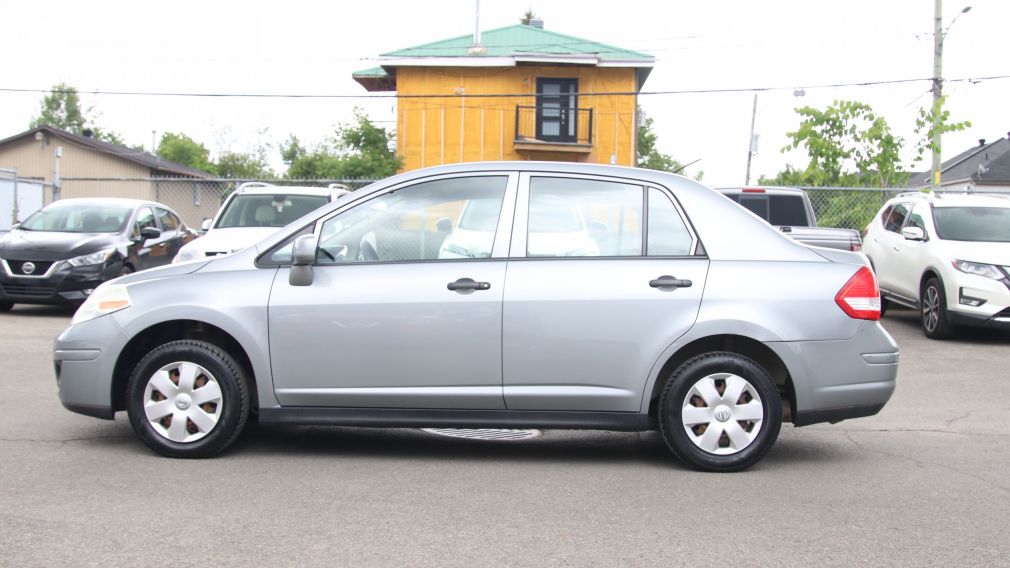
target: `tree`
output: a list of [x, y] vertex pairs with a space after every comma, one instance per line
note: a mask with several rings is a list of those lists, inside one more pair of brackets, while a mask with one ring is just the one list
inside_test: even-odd
[[[653, 129], [654, 121], [639, 108], [638, 113], [641, 118], [636, 134], [636, 146], [637, 152], [635, 167], [675, 173], [679, 173], [686, 167], [670, 156], [659, 151], [657, 147], [658, 136]], [[701, 180], [704, 172], [699, 171], [694, 179]]]
[[264, 148], [260, 147], [249, 153], [227, 151], [220, 154], [215, 162], [213, 172], [220, 177], [242, 179], [272, 179], [276, 176], [269, 166]]
[[532, 20], [538, 19], [532, 9], [527, 9], [521, 17], [519, 22], [524, 25], [529, 25]]
[[935, 151], [940, 152], [941, 149], [933, 144], [934, 133], [938, 130], [941, 136], [946, 133], [962, 131], [971, 126], [971, 121], [951, 123], [949, 111], [942, 109], [946, 101], [946, 96], [940, 98], [937, 107], [939, 111], [939, 119], [934, 127], [934, 111], [931, 107], [928, 111], [920, 107], [916, 123], [915, 133], [917, 138], [915, 162], [922, 161], [925, 153]]
[[86, 112], [82, 110], [78, 92], [75, 88], [64, 83], [59, 83], [51, 88], [50, 93], [43, 97], [40, 107], [40, 114], [30, 121], [29, 128], [35, 128], [41, 126], [47, 126], [80, 135], [85, 135], [89, 130], [91, 136], [114, 144], [123, 145], [122, 137], [115, 132], [105, 130], [93, 124], [94, 120], [94, 110], [90, 107]]
[[281, 155], [288, 167], [285, 177], [292, 179], [379, 179], [395, 174], [402, 164], [402, 160], [397, 156], [392, 148], [394, 133], [371, 122], [360, 109], [356, 109], [351, 123], [339, 125], [334, 136], [310, 150], [303, 147], [297, 137], [291, 135], [281, 149]]
[[[874, 112], [870, 106], [860, 102], [837, 100], [824, 111], [809, 106], [796, 109], [797, 113], [803, 118], [798, 129], [787, 134], [793, 141], [781, 151], [785, 152], [803, 146], [811, 160], [800, 178], [813, 186], [871, 186], [886, 187], [903, 184], [909, 175], [900, 168], [900, 152], [905, 140], [893, 134], [885, 119]], [[797, 172], [789, 172], [789, 176], [795, 176]]]
[[156, 153], [164, 159], [179, 163], [198, 170], [212, 173], [215, 169], [209, 158], [209, 150], [202, 144], [198, 143], [186, 135], [179, 133], [166, 132], [162, 136]]

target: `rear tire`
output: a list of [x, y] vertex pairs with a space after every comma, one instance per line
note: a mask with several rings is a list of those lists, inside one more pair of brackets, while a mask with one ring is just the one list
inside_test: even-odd
[[131, 374], [127, 389], [127, 410], [131, 426], [144, 443], [153, 450], [163, 455], [178, 458], [205, 458], [218, 454], [232, 444], [244, 427], [250, 411], [249, 382], [233, 357], [217, 346], [203, 341], [182, 340], [166, 343], [154, 349], [139, 362]]
[[944, 286], [938, 278], [933, 277], [927, 280], [920, 293], [920, 306], [921, 324], [925, 336], [931, 339], [945, 339], [951, 337], [954, 332], [954, 327], [949, 320]]
[[782, 420], [781, 398], [777, 387], [765, 369], [749, 358], [731, 352], [713, 352], [694, 357], [676, 369], [664, 388], [659, 407], [659, 422], [662, 435], [670, 450], [682, 461], [694, 468], [705, 471], [728, 472], [743, 470], [757, 463], [771, 449], [780, 431]]

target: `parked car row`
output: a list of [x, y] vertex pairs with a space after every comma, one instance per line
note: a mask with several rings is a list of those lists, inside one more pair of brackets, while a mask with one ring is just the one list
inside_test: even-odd
[[[159, 454], [187, 458], [214, 456], [231, 445], [247, 422], [402, 427], [657, 429], [675, 455], [698, 470], [735, 471], [754, 465], [772, 448], [784, 421], [798, 426], [873, 415], [881, 409], [894, 390], [899, 348], [881, 325], [877, 282], [863, 254], [801, 245], [711, 189], [687, 178], [654, 171], [597, 165], [526, 162], [484, 162], [418, 170], [386, 179], [321, 207], [244, 250], [130, 274], [95, 288], [56, 341], [54, 355], [60, 400], [71, 411], [110, 420], [124, 409], [138, 438]], [[287, 202], [267, 195], [266, 206]]]
[[205, 221], [203, 237], [185, 225], [173, 209], [161, 203], [128, 199], [88, 198], [60, 200], [31, 215], [10, 232], [0, 236], [0, 312], [10, 310], [15, 303], [79, 305], [102, 283], [123, 275], [173, 262], [181, 262], [234, 252], [249, 246], [315, 209], [349, 192], [345, 186], [315, 187], [283, 187], [260, 183], [242, 185], [227, 198], [214, 219]]

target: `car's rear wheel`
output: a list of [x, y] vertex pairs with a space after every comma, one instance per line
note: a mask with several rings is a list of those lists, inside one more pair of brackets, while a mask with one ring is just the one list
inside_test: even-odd
[[158, 453], [176, 458], [195, 458], [210, 457], [223, 451], [237, 438], [248, 418], [250, 406], [249, 384], [241, 368], [229, 354], [215, 345], [203, 341], [182, 340], [166, 343], [153, 350], [138, 363], [128, 381], [127, 410], [132, 428], [145, 444]]
[[954, 331], [953, 326], [950, 322], [947, 311], [945, 291], [942, 283], [939, 279], [934, 277], [927, 280], [922, 289], [920, 296], [920, 305], [922, 329], [926, 337], [933, 339], [943, 339], [951, 337]]
[[0, 302], [0, 312], [8, 312], [8, 311], [12, 310], [14, 303], [12, 302], [6, 301], [2, 301], [4, 302]]
[[782, 420], [781, 400], [778, 389], [765, 369], [749, 358], [730, 352], [715, 352], [697, 356], [684, 363], [674, 371], [662, 394], [659, 419], [662, 435], [668, 446], [677, 457], [695, 469], [726, 472], [743, 470], [758, 462], [770, 450], [778, 436]]

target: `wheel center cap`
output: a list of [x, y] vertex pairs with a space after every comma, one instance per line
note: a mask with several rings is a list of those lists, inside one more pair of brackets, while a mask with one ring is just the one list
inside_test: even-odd
[[176, 407], [180, 410], [185, 410], [189, 408], [192, 402], [190, 397], [185, 394], [179, 394], [176, 399], [175, 402]]
[[724, 405], [719, 405], [714, 409], [713, 415], [718, 421], [722, 422], [726, 422], [732, 418], [732, 412], [728, 406]]

